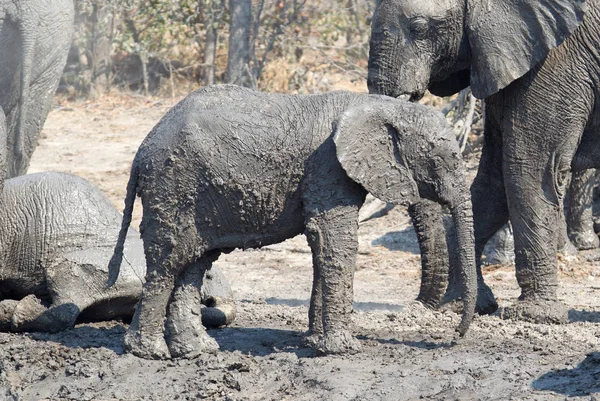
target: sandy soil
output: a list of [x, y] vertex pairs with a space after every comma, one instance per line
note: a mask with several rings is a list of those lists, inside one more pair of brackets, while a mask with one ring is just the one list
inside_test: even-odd
[[[126, 324], [119, 321], [83, 324], [60, 334], [0, 334], [0, 400], [172, 400], [183, 399], [230, 400], [384, 400], [447, 399], [524, 400], [595, 399], [600, 398], [600, 267], [597, 252], [588, 252], [570, 260], [560, 260], [560, 298], [571, 307], [570, 324], [560, 326], [540, 325], [502, 320], [499, 315], [477, 317], [467, 338], [457, 340], [453, 331], [460, 318], [451, 312], [431, 311], [414, 302], [419, 287], [419, 259], [417, 242], [405, 210], [398, 208], [385, 217], [360, 225], [360, 249], [355, 284], [354, 331], [362, 343], [363, 351], [352, 356], [316, 357], [312, 350], [301, 346], [302, 334], [306, 329], [311, 277], [311, 256], [303, 236], [260, 250], [230, 253], [217, 262], [230, 280], [237, 299], [238, 317], [231, 327], [210, 331], [221, 347], [221, 351], [191, 360], [148, 361], [123, 353], [122, 342]], [[120, 210], [130, 165], [139, 143], [174, 101], [114, 96], [97, 103], [64, 104], [50, 114], [29, 172], [66, 171], [85, 177], [103, 190]], [[490, 266], [484, 274], [503, 307], [511, 304], [519, 294], [512, 266]]]

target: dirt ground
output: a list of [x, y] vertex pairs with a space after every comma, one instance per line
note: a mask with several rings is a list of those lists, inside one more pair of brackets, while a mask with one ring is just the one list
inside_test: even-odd
[[[217, 262], [233, 285], [239, 311], [233, 326], [210, 331], [221, 347], [221, 351], [191, 360], [148, 361], [123, 353], [122, 339], [127, 325], [119, 321], [83, 324], [60, 334], [0, 334], [0, 400], [319, 400], [472, 400], [525, 400], [600, 399], [600, 264], [597, 252], [587, 252], [569, 260], [560, 259], [560, 298], [571, 307], [570, 323], [562, 326], [532, 324], [503, 320], [498, 314], [476, 318], [467, 337], [458, 341], [454, 332], [460, 317], [450, 312], [431, 311], [413, 301], [418, 291], [420, 271], [417, 241], [405, 210], [396, 207], [388, 216], [361, 224], [360, 247], [355, 282], [353, 329], [362, 344], [362, 352], [348, 356], [316, 357], [313, 351], [302, 346], [302, 334], [307, 328], [308, 301], [311, 283], [311, 256], [303, 236], [260, 250], [230, 253]], [[105, 99], [100, 103], [65, 103], [50, 113], [29, 172], [62, 171], [77, 174], [99, 186], [121, 210], [130, 163], [140, 142], [168, 108], [174, 104], [174, 100], [148, 99], [116, 95]], [[512, 266], [490, 266], [484, 273], [502, 308], [514, 302], [519, 293]], [[136, 225], [141, 212], [136, 208]]]

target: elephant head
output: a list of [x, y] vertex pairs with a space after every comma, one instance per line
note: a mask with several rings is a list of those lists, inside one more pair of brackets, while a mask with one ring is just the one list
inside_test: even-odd
[[421, 105], [408, 103], [390, 98], [387, 102], [374, 101], [347, 110], [338, 120], [334, 129], [334, 138], [338, 160], [350, 178], [361, 185], [374, 196], [386, 202], [405, 205], [414, 203], [424, 198], [449, 206], [457, 233], [460, 270], [464, 285], [463, 291], [464, 311], [459, 332], [465, 334], [474, 313], [476, 293], [476, 279], [472, 209], [463, 160], [456, 140], [444, 117], [440, 113]]
[[494, 94], [525, 74], [546, 57], [550, 50], [561, 44], [581, 23], [586, 7], [584, 0], [380, 0], [374, 12], [370, 45], [368, 84], [370, 92], [396, 97], [405, 94], [419, 100], [428, 88], [432, 93], [441, 96], [448, 96], [470, 85], [475, 97], [482, 99]]

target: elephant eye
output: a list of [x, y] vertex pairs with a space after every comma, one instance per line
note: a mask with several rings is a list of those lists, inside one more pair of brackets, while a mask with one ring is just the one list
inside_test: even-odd
[[427, 32], [429, 27], [428, 22], [424, 18], [418, 17], [411, 20], [409, 25], [410, 31], [416, 38], [423, 38]]

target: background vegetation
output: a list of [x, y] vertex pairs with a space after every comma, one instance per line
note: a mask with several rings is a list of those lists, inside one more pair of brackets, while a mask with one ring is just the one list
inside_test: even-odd
[[[235, 82], [263, 90], [302, 93], [328, 90], [343, 81], [346, 86], [355, 84], [366, 90], [365, 84], [370, 16], [374, 7], [373, 0], [88, 0], [77, 0], [76, 36], [62, 88], [80, 95], [95, 97], [116, 87], [124, 88], [142, 93], [166, 94], [187, 91], [186, 83], [201, 84]], [[240, 29], [248, 34], [246, 38], [238, 36]], [[230, 46], [236, 50], [228, 57]], [[242, 64], [236, 71], [234, 63]]]
[[[70, 98], [87, 97], [94, 99], [116, 88], [146, 95], [173, 96], [185, 94], [200, 86], [216, 83], [234, 83], [267, 91], [294, 93], [311, 93], [342, 89], [366, 92], [366, 83], [370, 21], [375, 5], [374, 0], [76, 0], [76, 34], [61, 88]], [[482, 109], [468, 91], [453, 99], [443, 99], [427, 96], [423, 101], [444, 111], [455, 128], [458, 140], [463, 148], [472, 149], [470, 135], [481, 131]]]

